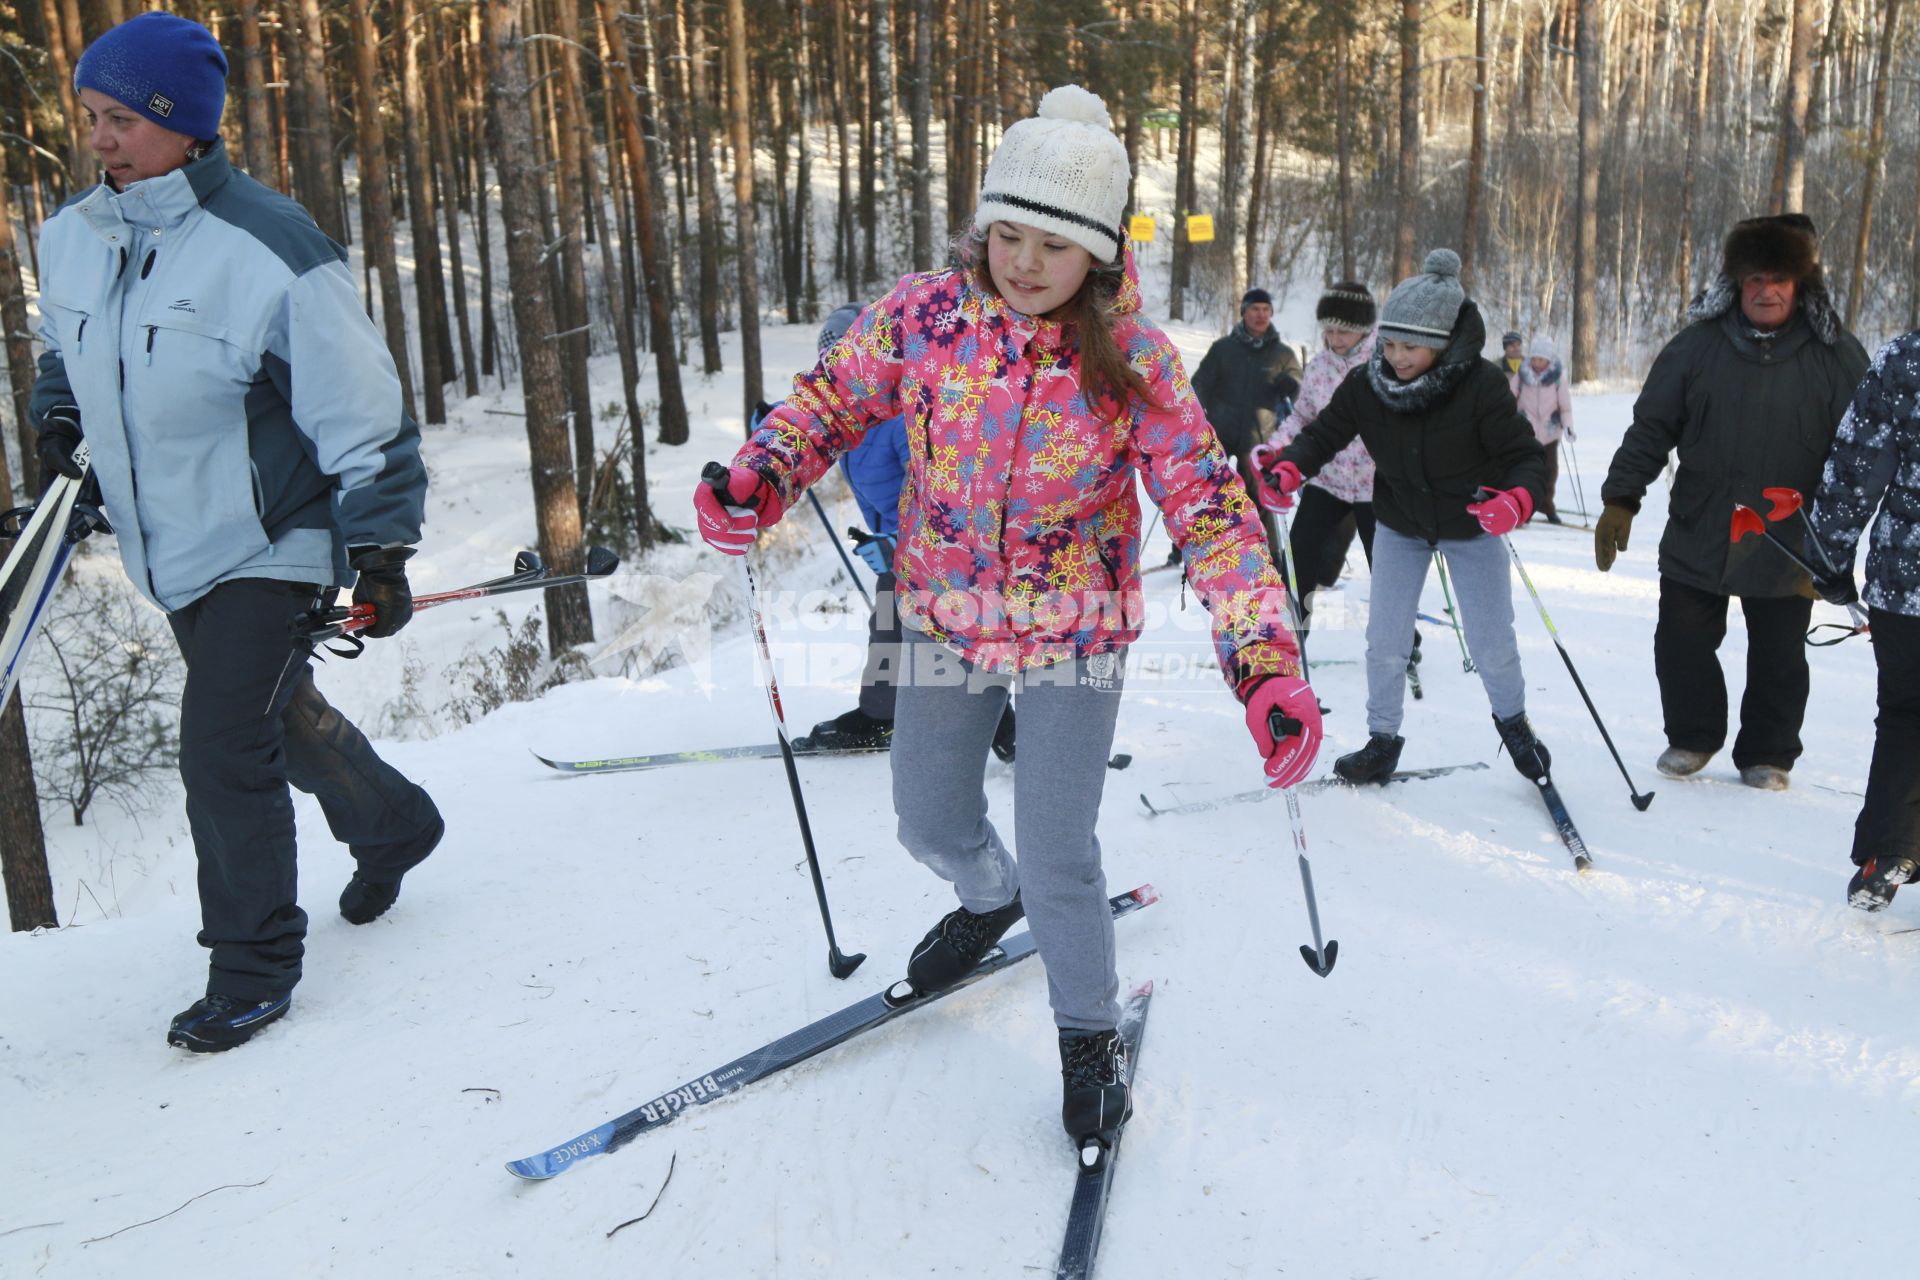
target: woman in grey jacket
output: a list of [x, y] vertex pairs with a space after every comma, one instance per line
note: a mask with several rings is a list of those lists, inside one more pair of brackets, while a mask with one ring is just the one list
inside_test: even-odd
[[296, 905], [295, 830], [289, 783], [317, 797], [335, 837], [348, 844], [358, 866], [339, 903], [344, 917], [364, 924], [394, 903], [402, 874], [430, 854], [445, 827], [428, 794], [388, 765], [314, 687], [306, 650], [291, 643], [289, 623], [348, 584], [378, 618], [364, 635], [393, 635], [413, 611], [404, 565], [420, 535], [426, 479], [391, 357], [362, 309], [343, 254], [301, 207], [231, 168], [218, 135], [227, 61], [208, 29], [170, 14], [150, 11], [107, 31], [81, 56], [74, 77], [105, 178], [50, 217], [41, 231], [41, 355], [30, 407], [43, 466], [78, 479], [83, 439], [132, 584], [167, 613], [188, 669], [181, 709], [180, 765], [198, 862], [203, 944], [211, 953], [206, 995], [171, 1021], [168, 1042], [197, 1052], [231, 1049], [286, 1012], [300, 974], [307, 915]]

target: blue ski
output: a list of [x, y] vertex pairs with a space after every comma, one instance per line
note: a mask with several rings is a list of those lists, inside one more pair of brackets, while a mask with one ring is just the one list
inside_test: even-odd
[[[641, 1135], [670, 1124], [688, 1109], [708, 1104], [799, 1063], [1035, 954], [1036, 946], [1029, 932], [1023, 931], [1001, 941], [968, 976], [953, 986], [927, 996], [916, 996], [903, 981], [745, 1055], [708, 1074], [697, 1077], [565, 1143], [538, 1154], [509, 1162], [506, 1169], [520, 1178], [537, 1181], [552, 1178], [587, 1157], [610, 1153]], [[1159, 900], [1151, 884], [1108, 899], [1114, 919], [1129, 915]]]
[[[1080, 1162], [1056, 1275], [1058, 1280], [1087, 1280], [1093, 1273], [1124, 1125], [1103, 1143], [1091, 1140], [1079, 1153]], [[1131, 993], [1117, 1029], [1125, 1046], [1130, 1081], [1137, 1066], [1154, 984], [1147, 982]]]
[[1592, 864], [1592, 859], [1582, 837], [1573, 822], [1562, 798], [1549, 777], [1541, 777], [1536, 784], [1561, 839], [1573, 856], [1576, 868], [1582, 871], [1589, 869]]

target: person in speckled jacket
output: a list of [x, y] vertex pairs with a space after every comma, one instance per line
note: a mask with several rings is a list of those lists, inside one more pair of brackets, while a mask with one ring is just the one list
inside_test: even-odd
[[1822, 572], [1807, 586], [1830, 603], [1846, 605], [1862, 599], [1854, 576], [1855, 549], [1870, 520], [1873, 527], [1866, 565], [1864, 594], [1878, 674], [1876, 736], [1864, 802], [1856, 821], [1851, 857], [1856, 869], [1847, 891], [1852, 905], [1871, 912], [1886, 908], [1900, 885], [1920, 877], [1920, 330], [1895, 338], [1876, 354], [1840, 425], [1811, 506], [1808, 561]]
[[[368, 637], [393, 635], [413, 612], [404, 565], [421, 533], [426, 477], [391, 356], [363, 309], [342, 248], [323, 235], [303, 208], [232, 168], [218, 134], [228, 62], [207, 28], [171, 14], [150, 11], [108, 30], [82, 54], [73, 76], [105, 178], [49, 217], [41, 232], [40, 357], [29, 409], [46, 472], [96, 478], [131, 583], [166, 613], [188, 669], [180, 713], [180, 766], [199, 871], [200, 943], [210, 951], [206, 994], [170, 1022], [168, 1042], [198, 1053], [231, 1049], [286, 1013], [302, 968], [307, 917], [296, 902], [295, 823], [289, 784], [317, 797], [334, 837], [349, 845], [357, 867], [338, 904], [348, 921], [368, 923], [394, 904], [402, 875], [433, 851], [445, 827], [428, 793], [380, 759], [362, 734], [320, 695], [290, 624], [347, 585], [376, 612]], [[75, 456], [85, 442], [90, 474]]]

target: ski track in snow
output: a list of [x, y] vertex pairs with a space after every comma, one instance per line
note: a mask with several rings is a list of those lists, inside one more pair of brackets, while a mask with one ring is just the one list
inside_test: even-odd
[[[801, 762], [842, 946], [871, 956], [847, 983], [832, 980], [779, 764], [738, 762], [572, 780], [550, 775], [527, 749], [584, 757], [770, 740], [729, 564], [679, 547], [648, 560], [646, 573], [714, 573], [729, 623], [711, 650], [711, 689], [688, 669], [566, 686], [457, 732], [382, 748], [437, 796], [451, 832], [386, 919], [356, 930], [332, 910], [350, 863], [300, 796], [308, 970], [289, 1017], [235, 1054], [191, 1059], [162, 1044], [165, 1019], [200, 989], [192, 858], [176, 795], [138, 823], [101, 813], [85, 828], [52, 830], [66, 930], [0, 940], [1, 1275], [29, 1277], [248, 1275], [348, 1276], [509, 1276], [534, 1268], [689, 1277], [1009, 1276], [1051, 1270], [1072, 1185], [1073, 1155], [1057, 1130], [1057, 1064], [1041, 966], [1027, 963], [541, 1185], [517, 1183], [501, 1163], [560, 1141], [887, 984], [949, 896], [896, 847], [885, 758]], [[1342, 958], [1326, 981], [1304, 972], [1296, 947], [1309, 936], [1281, 804], [1147, 820], [1135, 793], [1174, 803], [1249, 789], [1259, 768], [1199, 630], [1167, 623], [1140, 647], [1199, 658], [1203, 677], [1128, 689], [1101, 828], [1110, 892], [1152, 881], [1165, 900], [1118, 926], [1121, 980], [1159, 982], [1100, 1264], [1102, 1277], [1678, 1277], [1908, 1274], [1882, 1216], [1920, 1138], [1920, 1034], [1913, 1019], [1920, 891], [1871, 919], [1842, 902], [1855, 800], [1805, 783], [1859, 790], [1871, 741], [1873, 668], [1865, 643], [1817, 651], [1805, 757], [1785, 795], [1746, 791], [1722, 754], [1699, 782], [1656, 777], [1661, 721], [1651, 673], [1655, 551], [1666, 495], [1657, 481], [1619, 567], [1597, 575], [1587, 534], [1524, 530], [1516, 541], [1636, 780], [1659, 798], [1638, 814], [1517, 580], [1514, 599], [1533, 716], [1597, 866], [1578, 876], [1532, 789], [1501, 758], [1477, 678], [1461, 674], [1452, 637], [1426, 626], [1425, 701], [1408, 703], [1406, 767], [1486, 759], [1490, 771], [1302, 800], [1324, 923]], [[420, 590], [490, 575], [530, 534], [520, 422], [481, 411], [518, 400], [485, 395], [426, 438], [435, 484]], [[739, 440], [737, 381], [691, 379], [695, 443], [649, 454], [664, 518], [685, 528], [697, 468]], [[804, 507], [773, 538], [767, 575], [786, 587], [847, 589], [836, 559]], [[850, 705], [860, 634], [851, 630], [838, 672], [824, 683], [784, 669], [802, 636], [775, 637], [794, 732]], [[372, 661], [326, 666], [321, 686], [364, 724], [399, 688], [394, 652], [376, 645]], [[1331, 714], [1321, 768], [1363, 740], [1364, 668], [1345, 664], [1315, 676]], [[498, 642], [491, 607], [420, 618], [403, 639], [436, 671], [476, 637]], [[1591, 496], [1629, 416], [1630, 395], [1581, 396], [1584, 479]], [[1359, 658], [1361, 633], [1333, 620], [1368, 589], [1359, 555], [1314, 636], [1316, 657]], [[792, 369], [812, 352], [810, 330], [769, 328], [768, 367]], [[986, 787], [1010, 836], [1011, 772], [994, 763]], [[96, 1244], [211, 1187], [263, 1179]], [[1736, 621], [1723, 651], [1734, 690], [1743, 686], [1744, 632]], [[606, 1239], [653, 1199], [673, 1157], [677, 1170], [651, 1218]], [[1178, 577], [1155, 575], [1149, 598], [1177, 608]], [[601, 637], [617, 634], [606, 591], [594, 591]], [[1210, 335], [1174, 326], [1192, 364]]]

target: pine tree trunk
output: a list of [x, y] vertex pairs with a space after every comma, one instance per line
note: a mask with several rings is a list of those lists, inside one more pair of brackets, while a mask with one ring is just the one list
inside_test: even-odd
[[[869, 0], [872, 19], [872, 71], [877, 129], [878, 179], [883, 193], [885, 236], [888, 247], [896, 249], [903, 237], [901, 191], [898, 173], [897, 108], [895, 93], [894, 59], [895, 53], [892, 33], [891, 0]], [[890, 259], [888, 266], [890, 271], [898, 259]]]
[[1418, 164], [1421, 141], [1421, 112], [1422, 0], [1403, 0], [1399, 27], [1400, 69], [1393, 280], [1410, 277], [1417, 270], [1416, 219], [1418, 196]]
[[1488, 86], [1490, 65], [1487, 43], [1487, 27], [1486, 0], [1473, 0], [1475, 23], [1475, 58], [1472, 81], [1472, 128], [1460, 252], [1462, 260], [1462, 281], [1471, 293], [1474, 282], [1474, 268], [1479, 238], [1480, 209], [1483, 196], [1487, 128]]
[[[634, 220], [645, 284], [659, 392], [659, 443], [681, 445], [689, 440], [689, 422], [682, 389], [670, 301], [667, 292], [662, 251], [656, 240], [652, 175], [638, 121], [637, 86], [617, 0], [598, 0], [600, 20], [615, 63], [607, 72], [635, 196]], [[644, 484], [645, 435], [637, 418], [632, 429], [636, 459], [636, 504], [641, 513], [643, 544], [657, 533], [650, 514]]]
[[448, 378], [439, 331], [446, 321], [444, 295], [439, 286], [439, 243], [431, 193], [426, 128], [426, 103], [419, 61], [419, 43], [425, 38], [418, 28], [413, 0], [395, 0], [393, 7], [396, 40], [401, 54], [406, 198], [415, 267], [416, 318], [420, 347], [425, 422], [436, 424], [446, 422], [444, 386]]
[[484, 52], [483, 6], [477, 5], [471, 10], [463, 44], [469, 63], [469, 92], [460, 105], [467, 122], [468, 187], [474, 201], [469, 213], [475, 227], [480, 270], [481, 332], [480, 342], [481, 376], [494, 377], [500, 367], [500, 337], [495, 307], [494, 273], [492, 260], [490, 203], [486, 197], [485, 164], [489, 59]]
[[[327, 32], [319, 0], [300, 0], [300, 30], [293, 44], [298, 50], [300, 100], [304, 110], [301, 143], [294, 149], [299, 163], [298, 197], [324, 233], [343, 244], [350, 242], [347, 221], [336, 173], [331, 99], [326, 77]], [[284, 9], [281, 21], [288, 21]]]
[[746, 22], [743, 0], [726, 0], [731, 128], [735, 173], [736, 252], [742, 361], [743, 424], [750, 424], [754, 407], [763, 400], [763, 378], [760, 339], [760, 319], [754, 197], [754, 157], [749, 103], [750, 91]]
[[1769, 200], [1770, 213], [1801, 212], [1804, 200], [1807, 128], [1811, 98], [1812, 52], [1819, 26], [1818, 0], [1792, 0], [1792, 20], [1786, 82], [1781, 104], [1779, 124], [1779, 142]]
[[1190, 55], [1183, 59], [1180, 83], [1180, 120], [1176, 161], [1176, 190], [1170, 284], [1169, 319], [1184, 320], [1185, 292], [1191, 281], [1192, 246], [1189, 239], [1187, 219], [1192, 214], [1196, 196], [1197, 86], [1201, 60], [1198, 17], [1198, 0], [1184, 0], [1182, 8], [1182, 38]]
[[[29, 324], [4, 165], [0, 163], [0, 330], [4, 330], [4, 347], [11, 388], [14, 419], [22, 464], [22, 493], [36, 497], [42, 489], [36, 451], [37, 433], [29, 422], [28, 403], [36, 372]], [[0, 511], [14, 507], [14, 492], [4, 457], [4, 446], [0, 446], [0, 499]]]
[[[54, 901], [20, 696], [11, 696], [0, 714], [0, 874], [8, 904], [11, 930], [20, 931], [57, 924]], [[0, 172], [0, 327], [4, 327], [7, 364], [17, 422], [22, 433], [23, 459], [32, 461], [26, 405], [34, 374], [24, 294], [13, 232], [13, 219], [4, 172]], [[0, 505], [11, 506], [14, 490], [5, 449], [0, 447]]]
[[1699, 0], [1693, 44], [1693, 66], [1703, 72], [1693, 78], [1692, 92], [1688, 94], [1685, 149], [1682, 183], [1681, 214], [1677, 260], [1679, 311], [1683, 318], [1692, 295], [1691, 270], [1694, 248], [1695, 183], [1701, 125], [1706, 106], [1708, 89], [1713, 77], [1705, 73], [1712, 0]]
[[699, 250], [698, 311], [702, 353], [702, 372], [709, 375], [721, 372], [723, 367], [718, 335], [720, 304], [719, 265], [724, 243], [719, 206], [718, 179], [715, 167], [706, 31], [701, 5], [682, 6], [688, 31], [693, 103], [691, 112], [695, 142], [695, 164]]
[[[468, 307], [463, 248], [459, 218], [460, 207], [459, 176], [462, 170], [457, 160], [450, 167], [444, 162], [433, 167], [440, 186], [436, 197], [444, 217], [448, 243], [448, 265], [452, 288], [452, 301], [460, 351], [459, 362], [464, 392], [469, 398], [479, 393], [478, 375]], [[434, 108], [429, 113], [429, 137], [436, 156], [446, 159], [460, 155], [453, 143], [451, 122], [456, 118], [440, 61], [453, 56], [453, 42], [431, 38], [430, 43], [431, 56], [426, 60], [427, 92]], [[441, 30], [438, 19], [429, 11], [429, 34], [436, 37]]]
[[409, 357], [405, 312], [395, 253], [385, 133], [379, 112], [379, 58], [380, 36], [371, 16], [370, 0], [349, 0], [349, 13], [354, 47], [357, 139], [363, 218], [362, 235], [365, 260], [378, 275], [385, 342], [393, 359], [403, 391], [405, 413], [417, 419]]
[[1573, 297], [1572, 380], [1578, 383], [1597, 377], [1597, 211], [1599, 192], [1600, 138], [1599, 0], [1577, 0], [1578, 14], [1576, 49], [1578, 84], [1578, 119], [1576, 228]]
[[547, 48], [559, 62], [560, 79], [552, 86], [558, 144], [554, 186], [557, 196], [563, 307], [558, 320], [565, 335], [559, 342], [572, 419], [577, 485], [583, 506], [590, 496], [598, 463], [588, 366], [591, 341], [591, 322], [585, 280], [583, 176], [589, 173], [583, 98], [578, 59], [578, 21], [576, 0], [546, 0], [558, 41]]
[[1852, 331], [1861, 312], [1867, 260], [1870, 249], [1874, 210], [1885, 147], [1885, 117], [1901, 0], [1881, 0], [1885, 5], [1871, 104], [1868, 146], [1865, 158], [1860, 212], [1845, 307], [1845, 326]]
[[[538, 188], [540, 172], [526, 161], [534, 152], [534, 123], [520, 0], [487, 0], [489, 135], [500, 184], [503, 223], [506, 229], [509, 281], [519, 353], [539, 551], [558, 574], [577, 573], [583, 564], [582, 534], [567, 425], [567, 403], [556, 344], [548, 339], [555, 330], [549, 291], [550, 276], [542, 260], [544, 240]], [[584, 585], [547, 590], [549, 643], [553, 653], [593, 641], [592, 621]]]
[[66, 164], [75, 190], [86, 185], [93, 163], [83, 124], [83, 117], [73, 82], [73, 65], [83, 50], [70, 44], [79, 34], [77, 11], [72, 0], [41, 0], [44, 23], [47, 31], [50, 69], [59, 93], [66, 130]]
[[799, 262], [800, 317], [809, 323], [817, 319], [819, 314], [817, 291], [811, 267], [815, 243], [811, 198], [812, 174], [812, 150], [809, 126], [814, 113], [809, 69], [805, 55], [811, 39], [811, 0], [797, 0], [796, 15], [801, 55], [794, 59], [790, 90], [795, 107], [796, 165], [792, 219]]
[[915, 272], [931, 271], [933, 263], [932, 203], [930, 143], [932, 101], [931, 70], [932, 24], [932, 0], [914, 0], [912, 114], [911, 126], [913, 187], [912, 192], [912, 267]]
[[1353, 222], [1351, 103], [1350, 28], [1343, 15], [1336, 22], [1336, 128], [1339, 241], [1342, 280], [1355, 280], [1355, 262]]

